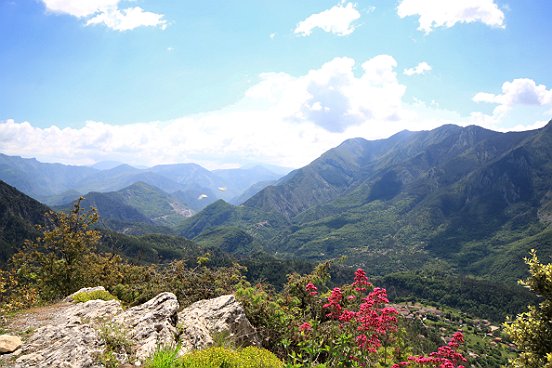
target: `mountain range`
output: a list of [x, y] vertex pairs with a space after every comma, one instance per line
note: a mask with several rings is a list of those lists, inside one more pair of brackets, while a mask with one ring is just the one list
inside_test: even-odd
[[[44, 196], [65, 204], [55, 209], [68, 209], [80, 194], [85, 193], [84, 205], [96, 207], [101, 215], [102, 249], [120, 253], [139, 262], [162, 262], [183, 257], [190, 262], [208, 249], [217, 264], [237, 259], [248, 267], [251, 277], [266, 278], [280, 285], [286, 273], [329, 259], [342, 259], [344, 270], [362, 266], [396, 298], [421, 298], [469, 311], [481, 316], [501, 320], [505, 315], [515, 313], [527, 302], [527, 293], [514, 282], [527, 274], [523, 259], [531, 248], [536, 248], [542, 260], [548, 261], [552, 255], [552, 123], [533, 131], [501, 133], [474, 126], [463, 127], [448, 125], [429, 131], [404, 131], [386, 139], [371, 141], [360, 138], [351, 139], [328, 151], [308, 165], [284, 176], [255, 181], [271, 174], [262, 168], [208, 171], [195, 164], [164, 165], [144, 170], [112, 162], [99, 165], [102, 169], [49, 164], [4, 155], [0, 156], [0, 174], [36, 196]], [[0, 180], [0, 263], [4, 262], [25, 240], [38, 234], [34, 226], [45, 224], [47, 207]], [[233, 195], [227, 183], [244, 190], [237, 205], [220, 197]]]
[[[159, 165], [145, 170], [125, 165], [106, 164], [104, 170], [55, 164], [42, 164], [35, 160], [1, 155], [0, 160], [0, 178], [37, 197], [56, 198], [66, 209], [78, 195], [85, 193], [89, 205], [97, 207], [107, 229], [130, 234], [159, 233], [183, 236], [207, 247], [217, 247], [236, 254], [260, 251], [280, 257], [298, 258], [312, 262], [345, 256], [349, 265], [366, 267], [374, 276], [404, 271], [444, 271], [464, 275], [515, 280], [526, 272], [522, 260], [530, 248], [536, 248], [546, 256], [552, 255], [552, 122], [543, 128], [531, 131], [501, 133], [474, 126], [445, 125], [430, 131], [403, 131], [385, 139], [370, 141], [360, 138], [351, 139], [328, 151], [308, 165], [279, 178], [269, 170], [260, 167], [209, 171], [196, 164]], [[245, 194], [237, 206], [229, 203], [240, 191]]]
[[168, 193], [173, 194], [189, 208], [196, 212], [219, 198], [237, 204], [236, 200], [245, 200], [244, 191], [252, 195], [257, 191], [263, 188], [258, 186], [259, 182], [271, 183], [281, 177], [283, 172], [289, 172], [282, 168], [269, 169], [259, 166], [245, 168], [218, 170], [210, 171], [196, 164], [190, 163], [163, 165], [140, 169], [124, 164], [113, 162], [100, 163], [92, 167], [43, 163], [36, 160], [0, 154], [0, 179], [28, 195], [48, 205], [55, 206], [63, 205], [89, 192], [114, 192], [140, 182], [154, 186]]
[[536, 248], [546, 256], [552, 255], [552, 232], [549, 225], [552, 217], [552, 121], [546, 127], [533, 131], [501, 133], [474, 126], [463, 127], [446, 125], [433, 130], [416, 132], [404, 131], [382, 140], [370, 141], [359, 138], [348, 140], [301, 169], [296, 170], [254, 195], [239, 208], [216, 202], [186, 221], [180, 229], [182, 235], [197, 239], [206, 244], [215, 245], [222, 237], [209, 237], [215, 228], [241, 230], [252, 238], [240, 236], [246, 246], [255, 243], [271, 253], [315, 261], [347, 255], [349, 263], [369, 268], [375, 274], [436, 268], [466, 274], [515, 279], [523, 275], [525, 269], [522, 259], [530, 248]]

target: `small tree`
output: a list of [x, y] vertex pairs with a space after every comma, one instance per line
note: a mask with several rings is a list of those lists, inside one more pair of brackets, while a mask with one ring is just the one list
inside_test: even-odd
[[542, 299], [538, 306], [529, 306], [527, 312], [519, 314], [514, 321], [509, 321], [505, 323], [505, 331], [509, 335], [520, 351], [518, 356], [510, 361], [511, 367], [538, 368], [552, 368], [552, 264], [541, 264], [537, 257], [536, 251], [532, 249], [530, 258], [526, 258], [525, 262], [529, 267], [530, 276], [525, 280], [520, 282], [541, 297]]
[[95, 209], [85, 212], [81, 206], [81, 201], [85, 198], [81, 197], [75, 204], [72, 211], [67, 214], [49, 212], [48, 217], [53, 225], [34, 241], [26, 241], [22, 249], [12, 257], [12, 265], [18, 280], [18, 284], [35, 284], [40, 292], [41, 300], [51, 300], [67, 295], [85, 285], [89, 281], [90, 269], [90, 259], [93, 255], [100, 238], [99, 232], [90, 228], [98, 219], [98, 215]]

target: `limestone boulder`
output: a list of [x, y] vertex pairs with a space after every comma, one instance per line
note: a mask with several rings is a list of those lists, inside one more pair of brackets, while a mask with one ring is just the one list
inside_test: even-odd
[[17, 336], [7, 335], [0, 335], [0, 354], [12, 353], [13, 352], [20, 348], [22, 344], [22, 340]]
[[26, 368], [30, 367], [43, 368], [51, 367], [68, 368], [100, 368], [97, 357], [102, 353], [103, 349], [102, 343], [97, 331], [88, 324], [70, 323], [64, 325], [50, 325], [39, 328], [29, 339], [23, 346], [21, 355], [16, 359], [15, 368]]
[[197, 349], [202, 349], [212, 345], [219, 339], [229, 344], [237, 346], [260, 345], [260, 340], [258, 334], [247, 318], [243, 308], [233, 295], [226, 295], [217, 298], [199, 301], [182, 310], [178, 315], [178, 326], [182, 329], [181, 342], [181, 354]]
[[16, 360], [15, 368], [33, 367], [88, 368], [100, 367], [98, 359], [105, 349], [105, 344], [98, 331], [100, 327], [109, 321], [117, 314], [122, 312], [122, 307], [118, 301], [91, 300], [87, 302], [76, 304], [64, 309], [60, 315], [54, 317], [56, 323], [41, 327], [23, 344], [21, 354]]
[[179, 304], [176, 296], [172, 293], [165, 292], [158, 295], [144, 304], [131, 308], [118, 315], [114, 318], [114, 322], [119, 324], [128, 332], [128, 336], [136, 346], [134, 354], [137, 360], [142, 362], [148, 357], [153, 354], [159, 346], [175, 347], [178, 336], [178, 332], [176, 327]]

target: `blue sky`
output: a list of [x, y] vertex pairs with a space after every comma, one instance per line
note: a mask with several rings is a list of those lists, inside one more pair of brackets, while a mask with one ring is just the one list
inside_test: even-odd
[[167, 0], [0, 0], [0, 153], [35, 157], [42, 161], [87, 164], [109, 159], [140, 165], [194, 161], [209, 168], [232, 167], [260, 161], [294, 168], [308, 163], [328, 149], [351, 137], [384, 138], [400, 130], [430, 129], [445, 123], [464, 125], [475, 124], [501, 131], [537, 128], [552, 119], [552, 75], [550, 71], [552, 26], [549, 20], [552, 4], [549, 0], [381, 0], [352, 2], [340, 0], [235, 0], [194, 2]]

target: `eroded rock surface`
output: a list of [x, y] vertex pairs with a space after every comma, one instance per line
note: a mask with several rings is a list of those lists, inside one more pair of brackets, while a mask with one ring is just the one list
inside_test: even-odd
[[166, 292], [158, 295], [149, 301], [141, 305], [129, 309], [116, 317], [115, 322], [121, 324], [124, 328], [128, 330], [128, 336], [137, 346], [135, 353], [136, 358], [142, 361], [154, 353], [158, 346], [175, 346], [178, 335], [176, 327], [177, 315], [179, 304], [175, 295], [171, 293]]
[[202, 349], [214, 344], [218, 338], [226, 342], [237, 346], [258, 345], [260, 341], [255, 329], [246, 317], [244, 309], [239, 302], [235, 299], [233, 295], [226, 295], [217, 298], [199, 301], [184, 309], [178, 315], [178, 322], [179, 326], [182, 330], [181, 342], [182, 346], [181, 353], [182, 354], [195, 349]]
[[17, 350], [22, 345], [22, 341], [18, 336], [6, 335], [0, 335], [0, 354], [11, 353]]
[[[239, 346], [258, 344], [259, 339], [253, 326], [249, 323], [241, 306], [232, 295], [198, 302], [178, 313], [179, 304], [174, 294], [165, 292], [143, 304], [124, 311], [119, 301], [92, 300], [84, 303], [73, 304], [63, 303], [59, 304], [59, 313], [51, 313], [57, 306], [49, 306], [46, 310], [50, 323], [37, 316], [30, 319], [42, 321], [36, 329], [16, 352], [0, 355], [0, 366], [7, 366], [16, 368], [45, 367], [74, 368], [99, 368], [103, 366], [100, 362], [102, 356], [113, 347], [107, 334], [116, 333], [123, 337], [130, 348], [123, 351], [117, 351], [113, 354], [121, 364], [140, 365], [161, 346], [175, 347], [179, 342], [182, 346], [181, 353], [209, 346], [221, 339]], [[177, 323], [181, 328], [181, 335]]]

